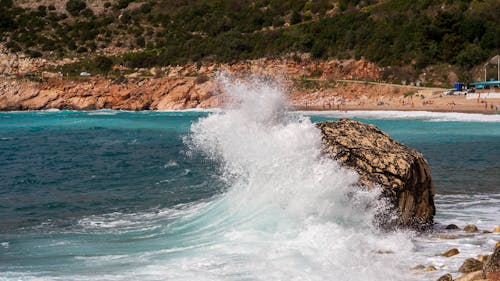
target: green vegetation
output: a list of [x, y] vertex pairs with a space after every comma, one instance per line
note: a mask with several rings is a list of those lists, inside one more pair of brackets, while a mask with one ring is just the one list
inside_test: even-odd
[[86, 8], [86, 2], [82, 0], [69, 0], [66, 4], [66, 9], [71, 15], [76, 16], [82, 11]]
[[298, 89], [311, 90], [318, 90], [322, 88], [334, 88], [338, 86], [346, 86], [346, 82], [341, 82], [337, 83], [336, 81], [330, 79], [326, 80], [321, 80], [314, 78], [309, 78], [305, 76], [303, 76], [299, 79], [297, 79], [293, 78], [292, 80], [294, 87], [294, 88]]
[[99, 56], [95, 58], [90, 58], [82, 59], [77, 62], [56, 67], [55, 69], [52, 69], [52, 71], [60, 71], [66, 76], [76, 77], [80, 75], [81, 72], [89, 72], [94, 75], [99, 74], [106, 76], [111, 73], [115, 76], [119, 76], [121, 73], [112, 71], [113, 62], [113, 58], [110, 58], [102, 56]]
[[404, 98], [405, 98], [415, 95], [417, 92], [417, 90], [412, 89], [408, 90], [408, 91], [404, 93]]
[[[216, 0], [116, 0], [103, 3], [104, 12], [97, 14], [90, 10], [84, 0], [70, 0], [66, 2], [67, 13], [58, 13], [53, 6], [30, 9], [20, 8], [10, 0], [0, 0], [0, 35], [6, 46], [15, 52], [22, 51], [34, 57], [43, 56], [53, 56], [57, 57], [83, 55], [111, 46], [143, 50], [113, 57], [113, 62], [132, 67], [146, 67], [204, 61], [230, 62], [237, 60], [280, 56], [285, 54], [309, 52], [316, 59], [331, 57], [346, 58], [363, 56], [383, 66], [412, 65], [416, 72], [431, 64], [448, 63], [467, 70], [500, 51], [500, 7], [497, 0], [341, 0], [335, 1], [317, 0], [313, 1], [299, 0]], [[108, 73], [109, 60], [95, 65]]]

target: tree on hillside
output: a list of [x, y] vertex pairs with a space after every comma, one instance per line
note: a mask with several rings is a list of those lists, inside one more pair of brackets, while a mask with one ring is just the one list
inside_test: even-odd
[[1, 6], [0, 13], [0, 39], [1, 37], [1, 32], [5, 30], [9, 30], [15, 27], [15, 23], [14, 18], [12, 14], [8, 9], [12, 8], [13, 4], [12, 0], [0, 0], [0, 8]]
[[8, 8], [12, 8], [13, 5], [13, 1], [11, 0], [0, 0], [0, 7], [5, 8], [5, 9]]
[[290, 19], [290, 23], [292, 24], [296, 24], [301, 22], [302, 20], [302, 16], [297, 11], [293, 11]]
[[96, 67], [107, 75], [108, 72], [112, 69], [113, 63], [112, 59], [109, 58], [104, 56], [100, 56], [95, 59], [95, 61]]
[[83, 10], [86, 9], [86, 2], [82, 0], [69, 0], [66, 4], [66, 9], [71, 15], [76, 16]]

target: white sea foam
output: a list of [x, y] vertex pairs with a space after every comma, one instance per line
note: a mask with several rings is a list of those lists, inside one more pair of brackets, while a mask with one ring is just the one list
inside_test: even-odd
[[[184, 109], [178, 110], [179, 109], [173, 110], [166, 109], [164, 110], [154, 110], [151, 112], [170, 113], [176, 113], [195, 112], [208, 113], [217, 112], [221, 112], [224, 110], [220, 108], [186, 108], [188, 109]], [[181, 116], [183, 115], [178, 115]]]
[[[418, 250], [412, 257], [414, 265], [421, 264], [426, 266], [433, 265], [438, 271], [423, 273], [421, 280], [436, 280], [438, 277], [450, 272], [454, 278], [462, 275], [458, 270], [466, 258], [477, 258], [479, 255], [492, 253], [491, 252], [500, 236], [499, 234], [492, 234], [470, 233], [462, 231], [450, 231], [442, 230], [441, 233], [437, 231], [431, 235], [424, 235], [415, 240], [415, 245]], [[453, 248], [459, 249], [460, 253], [449, 258], [441, 256], [441, 254]], [[440, 238], [440, 235], [454, 237], [451, 239]], [[462, 227], [464, 226], [459, 223]]]
[[86, 232], [93, 232], [107, 230], [115, 232], [124, 232], [140, 230], [153, 229], [159, 227], [154, 221], [159, 215], [155, 213], [138, 213], [126, 214], [117, 212], [103, 215], [95, 215], [83, 218], [78, 221], [78, 226], [82, 228]]
[[180, 165], [176, 162], [177, 161], [172, 160], [168, 161], [165, 165], [164, 163], [163, 168], [167, 168], [176, 167]]
[[61, 109], [53, 108], [48, 108], [50, 109], [43, 110], [41, 111], [50, 112], [59, 112], [60, 110]]
[[442, 195], [438, 194], [435, 199], [435, 203], [439, 207], [436, 220], [443, 225], [452, 224], [456, 224], [463, 227], [467, 224], [474, 224], [481, 229], [491, 230], [496, 226], [500, 224], [500, 218], [498, 215], [500, 212], [500, 194], [450, 195]]
[[500, 115], [491, 115], [472, 113], [439, 112], [419, 111], [364, 111], [355, 110], [351, 111], [311, 111], [301, 112], [304, 114], [318, 116], [322, 116], [338, 118], [355, 118], [353, 117], [372, 119], [414, 119], [432, 121], [441, 122], [445, 121], [456, 122], [500, 122]]
[[92, 116], [93, 115], [98, 115], [96, 116], [103, 115], [115, 115], [121, 111], [111, 110], [97, 110], [95, 111], [88, 111], [87, 114]]
[[71, 229], [72, 232], [82, 230], [86, 233], [91, 232], [99, 233], [116, 232], [124, 233], [137, 231], [152, 230], [159, 228], [175, 220], [188, 220], [201, 212], [209, 204], [203, 201], [201, 202], [177, 205], [175, 208], [166, 208], [148, 212], [132, 213], [127, 213], [117, 212], [99, 215], [95, 215], [84, 217], [78, 220], [76, 229]]
[[210, 236], [213, 241], [210, 248], [197, 250], [183, 260], [163, 265], [171, 274], [168, 279], [188, 280], [193, 279], [205, 280], [209, 279], [300, 280], [403, 280], [408, 279], [403, 271], [407, 266], [401, 257], [412, 251], [413, 245], [407, 235], [402, 233], [379, 233], [372, 224], [374, 213], [384, 205], [377, 204], [378, 190], [362, 191], [354, 186], [358, 176], [342, 168], [336, 162], [321, 157], [321, 135], [309, 119], [297, 114], [286, 114], [286, 101], [279, 86], [253, 80], [248, 82], [221, 76], [220, 81], [235, 103], [228, 109], [201, 119], [192, 126], [190, 145], [220, 163], [222, 176], [229, 186], [228, 191], [194, 224], [199, 228], [188, 235]]

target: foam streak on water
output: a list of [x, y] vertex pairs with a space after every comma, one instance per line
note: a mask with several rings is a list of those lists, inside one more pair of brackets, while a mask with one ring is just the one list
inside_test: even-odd
[[445, 112], [415, 111], [403, 111], [381, 110], [368, 111], [356, 110], [350, 111], [308, 111], [302, 113], [309, 115], [334, 117], [335, 118], [357, 118], [380, 119], [403, 119], [401, 120], [413, 119], [437, 122], [477, 122], [500, 123], [500, 115], [473, 113]]
[[411, 251], [413, 246], [403, 233], [381, 234], [371, 225], [374, 214], [381, 207], [374, 203], [378, 195], [377, 191], [361, 191], [355, 187], [356, 175], [341, 168], [336, 162], [321, 157], [321, 138], [319, 130], [308, 119], [298, 115], [285, 114], [286, 102], [278, 87], [264, 83], [235, 81], [222, 77], [221, 81], [235, 101], [234, 107], [200, 120], [192, 126], [191, 145], [213, 159], [218, 160], [221, 166], [221, 173], [229, 187], [217, 204], [219, 218], [209, 216], [211, 226], [219, 229], [217, 242], [213, 247], [193, 256], [177, 270], [196, 268], [205, 263], [203, 270], [214, 274], [213, 278], [272, 280], [404, 280], [406, 274], [401, 271], [408, 266], [400, 262], [403, 256]]

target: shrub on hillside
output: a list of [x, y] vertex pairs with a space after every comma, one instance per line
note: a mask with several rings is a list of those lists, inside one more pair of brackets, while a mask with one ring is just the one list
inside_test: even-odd
[[69, 0], [66, 4], [66, 9], [71, 15], [76, 16], [83, 10], [86, 9], [86, 2], [82, 0]]
[[95, 60], [95, 64], [96, 68], [104, 73], [108, 73], [112, 68], [113, 64], [113, 60], [107, 57], [103, 56], [98, 56]]

